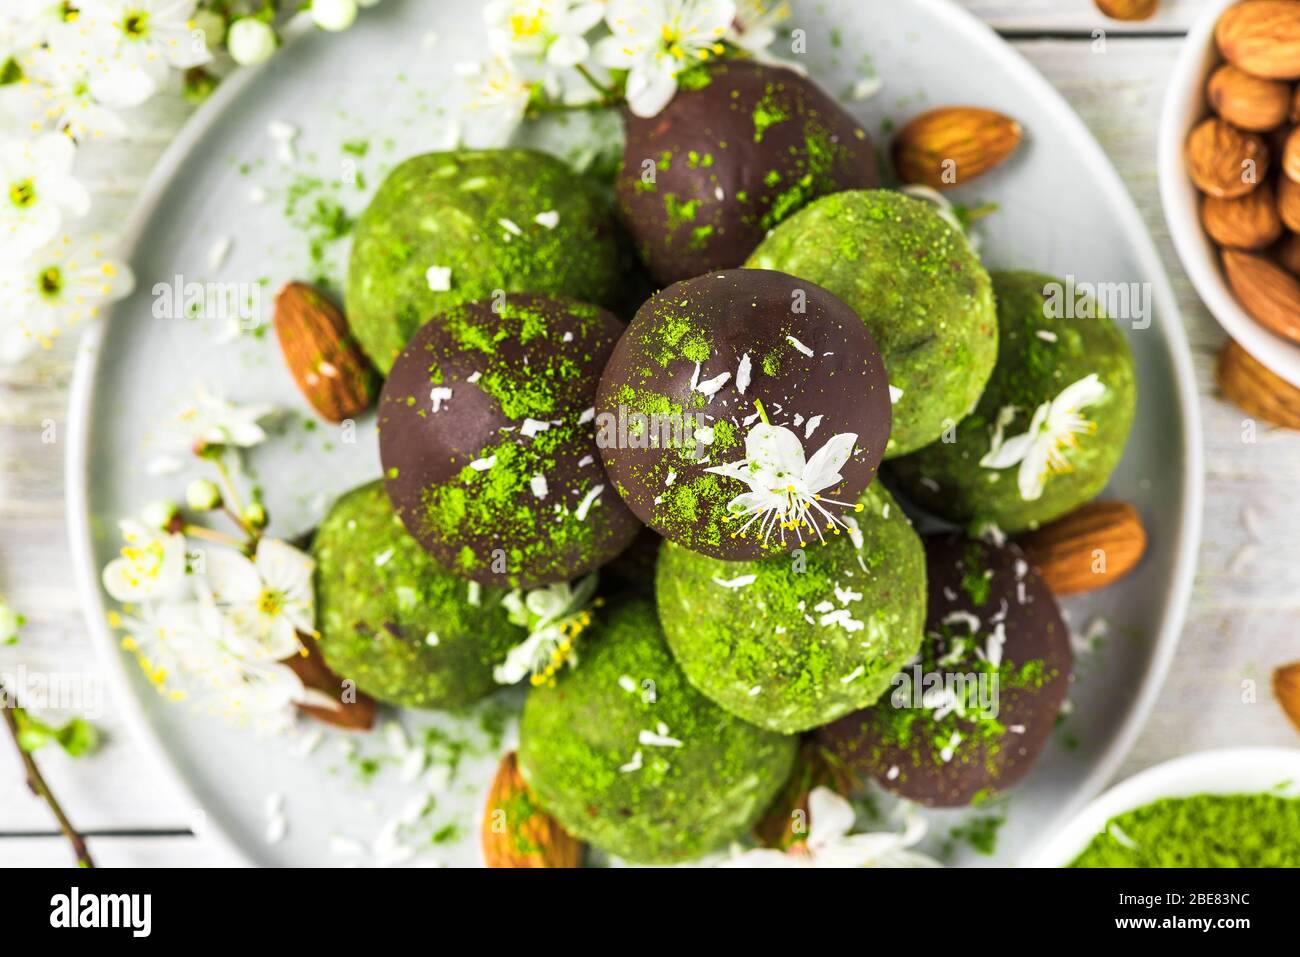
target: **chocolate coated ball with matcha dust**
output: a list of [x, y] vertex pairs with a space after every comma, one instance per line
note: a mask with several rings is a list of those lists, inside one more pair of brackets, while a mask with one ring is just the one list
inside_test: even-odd
[[507, 292], [554, 293], [608, 306], [619, 302], [629, 255], [613, 210], [595, 185], [552, 156], [527, 149], [429, 153], [406, 160], [388, 175], [355, 226], [345, 299], [349, 327], [378, 369], [385, 374], [417, 329], [452, 305]]
[[999, 547], [960, 536], [942, 535], [925, 538], [928, 601], [924, 639], [919, 656], [895, 678], [892, 689], [873, 706], [818, 730], [817, 739], [855, 771], [869, 775], [889, 791], [929, 806], [960, 806], [980, 801], [1018, 783], [1035, 763], [1051, 733], [1068, 688], [1073, 659], [1069, 635], [1054, 597], [1016, 546]]
[[527, 294], [453, 306], [423, 327], [398, 359], [383, 387], [378, 413], [379, 445], [388, 493], [400, 518], [414, 537], [450, 571], [481, 583], [526, 588], [574, 580], [613, 558], [632, 542], [641, 526], [610, 485], [596, 444], [593, 408], [598, 380], [623, 326], [610, 313], [579, 301]]
[[998, 325], [991, 280], [961, 232], [944, 220], [930, 203], [886, 190], [856, 190], [821, 197], [776, 227], [751, 255], [746, 266], [782, 271], [819, 284], [845, 301], [863, 321], [880, 347], [893, 397], [893, 428], [885, 454], [887, 460], [916, 450], [936, 440], [974, 409], [992, 372], [997, 355]]
[[395, 705], [424, 708], [450, 708], [468, 704], [497, 688], [492, 671], [525, 636], [523, 629], [511, 623], [502, 602], [505, 591], [464, 581], [438, 565], [405, 530], [393, 511], [380, 481], [351, 490], [336, 501], [315, 535], [312, 551], [317, 564], [316, 589], [320, 650], [331, 671], [373, 697]]
[[617, 193], [625, 220], [652, 275], [664, 285], [712, 270], [739, 267], [768, 230], [814, 198], [839, 190], [877, 186], [877, 160], [866, 130], [814, 82], [788, 69], [731, 58], [691, 71], [681, 78], [674, 99], [655, 117], [630, 116]]
[[792, 770], [798, 739], [762, 730], [727, 713], [692, 687], [668, 650], [651, 600], [635, 599], [607, 604], [579, 642], [577, 666], [560, 672], [554, 684], [532, 688], [523, 711], [518, 752], [521, 771], [543, 805], [570, 834], [630, 862], [650, 864], [688, 860], [721, 849], [755, 825]]
[[849, 530], [824, 546], [789, 555], [746, 562], [728, 562], [700, 555], [668, 542], [661, 550], [656, 584], [660, 619], [676, 660], [696, 688], [730, 712], [758, 726], [786, 734], [814, 728], [874, 703], [920, 646], [926, 605], [925, 554], [909, 520], [878, 481], [859, 498], [862, 510], [845, 516]]
[[1122, 457], [1134, 417], [1137, 385], [1133, 358], [1123, 331], [1090, 300], [1062, 301], [1063, 291], [1074, 287], [1062, 280], [1029, 271], [993, 274], [998, 307], [999, 339], [997, 364], [976, 410], [958, 425], [955, 434], [889, 464], [899, 488], [915, 504], [956, 522], [990, 522], [1009, 532], [1037, 528], [1090, 501], [1102, 491]]
[[845, 528], [841, 516], [851, 511], [875, 474], [889, 434], [890, 401], [881, 357], [866, 327], [840, 299], [810, 282], [772, 271], [742, 269], [711, 273], [672, 285], [644, 304], [618, 343], [602, 377], [596, 403], [599, 445], [612, 483], [636, 515], [664, 537], [697, 552], [732, 561], [764, 557], [817, 543]]

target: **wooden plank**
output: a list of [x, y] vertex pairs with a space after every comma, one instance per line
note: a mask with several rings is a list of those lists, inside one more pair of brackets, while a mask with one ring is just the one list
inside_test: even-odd
[[1016, 34], [1089, 33], [1098, 28], [1112, 34], [1131, 33], [1183, 33], [1195, 21], [1204, 7], [1206, 0], [1161, 0], [1156, 14], [1148, 20], [1135, 22], [1118, 21], [1108, 18], [1097, 9], [1094, 0], [957, 0], [960, 4], [1000, 31]]
[[[190, 836], [107, 835], [89, 837], [88, 842], [90, 852], [98, 867], [222, 867], [239, 866], [237, 862], [203, 840]], [[69, 847], [60, 835], [0, 838], [0, 866], [49, 867], [71, 867], [73, 860]]]

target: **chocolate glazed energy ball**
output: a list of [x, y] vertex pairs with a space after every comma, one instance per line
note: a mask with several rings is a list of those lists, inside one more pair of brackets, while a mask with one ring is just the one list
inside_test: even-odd
[[615, 186], [624, 218], [652, 275], [663, 285], [712, 270], [740, 266], [771, 228], [816, 197], [847, 189], [866, 189], [878, 185], [877, 160], [867, 132], [826, 93], [809, 80], [789, 70], [742, 60], [727, 60], [689, 73], [671, 103], [654, 118], [629, 117], [623, 163]]
[[677, 283], [653, 297], [641, 308], [614, 350], [597, 393], [597, 442], [615, 488], [635, 515], [670, 541], [715, 558], [743, 561], [786, 552], [848, 531], [844, 518], [860, 507], [858, 500], [878, 468], [890, 432], [891, 413], [888, 386], [879, 352], [864, 324], [842, 301], [814, 284], [771, 270], [728, 270]]
[[963, 806], [1016, 785], [1032, 767], [1051, 733], [1068, 688], [1073, 661], [1069, 635], [1053, 595], [1032, 570], [1022, 552], [1013, 545], [1002, 548], [957, 536], [926, 537], [928, 596], [926, 634], [919, 657], [895, 679], [893, 691], [875, 705], [818, 730], [818, 738], [855, 770], [870, 775], [889, 791], [929, 806]]
[[613, 558], [632, 541], [641, 526], [609, 485], [595, 441], [593, 405], [598, 378], [623, 327], [609, 312], [574, 300], [524, 294], [454, 306], [424, 326], [396, 361], [382, 391], [378, 416], [380, 451], [388, 494], [408, 531], [447, 568], [480, 583], [524, 588], [574, 579]]

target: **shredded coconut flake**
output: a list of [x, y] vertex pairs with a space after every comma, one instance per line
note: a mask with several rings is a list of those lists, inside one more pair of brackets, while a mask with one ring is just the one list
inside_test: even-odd
[[451, 290], [451, 271], [450, 267], [435, 266], [428, 267], [425, 276], [428, 287], [431, 291], [443, 292]]

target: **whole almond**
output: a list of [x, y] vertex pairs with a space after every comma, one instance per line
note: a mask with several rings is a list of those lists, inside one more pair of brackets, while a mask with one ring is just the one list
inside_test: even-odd
[[300, 634], [299, 639], [304, 651], [283, 661], [297, 676], [305, 687], [332, 700], [334, 704], [296, 704], [300, 711], [324, 723], [350, 730], [369, 730], [375, 722], [376, 705], [373, 699], [356, 689], [355, 684], [336, 675], [326, 664], [316, 638]]
[[754, 837], [764, 846], [786, 851], [792, 846], [808, 838], [808, 796], [815, 787], [827, 787], [843, 796], [851, 795], [858, 785], [853, 774], [838, 758], [814, 741], [809, 740], [802, 743], [792, 774], [754, 828]]
[[1246, 311], [1268, 329], [1283, 337], [1300, 342], [1300, 281], [1277, 265], [1257, 255], [1230, 250], [1223, 250], [1223, 262], [1229, 284]]
[[1256, 134], [1242, 132], [1219, 118], [1208, 118], [1194, 128], [1187, 141], [1186, 152], [1189, 174], [1198, 188], [1207, 195], [1223, 198], [1242, 196], [1254, 190], [1267, 174], [1269, 163], [1269, 150], [1263, 138]]
[[1138, 563], [1146, 550], [1147, 538], [1140, 516], [1134, 507], [1124, 502], [1092, 502], [1024, 537], [1019, 541], [1028, 554], [1031, 562], [1050, 589], [1058, 596], [1078, 594], [1102, 588], [1127, 575]]
[[1274, 694], [1285, 713], [1298, 730], [1300, 730], [1300, 662], [1295, 662], [1275, 669], [1272, 682]]
[[1275, 257], [1280, 265], [1293, 275], [1300, 277], [1300, 236], [1295, 233], [1288, 233], [1279, 244], [1275, 251]]
[[289, 282], [277, 294], [274, 324], [285, 362], [303, 394], [322, 417], [336, 423], [356, 417], [370, 405], [376, 393], [376, 377], [369, 363], [351, 335], [341, 312], [324, 295], [305, 283]]
[[1257, 250], [1269, 246], [1281, 236], [1283, 230], [1278, 203], [1271, 184], [1266, 183], [1247, 195], [1229, 199], [1205, 196], [1202, 202], [1202, 220], [1208, 234], [1220, 245], [1234, 249]]
[[482, 851], [487, 866], [493, 868], [576, 868], [581, 860], [582, 844], [565, 832], [553, 818], [543, 810], [519, 770], [515, 752], [510, 752], [503, 757], [489, 791], [480, 834]]
[[1229, 339], [1220, 352], [1215, 370], [1216, 382], [1224, 398], [1248, 414], [1270, 424], [1300, 430], [1300, 390], [1268, 369], [1233, 340]]
[[1154, 14], [1158, 6], [1158, 0], [1096, 0], [1096, 5], [1102, 13], [1111, 18], [1126, 21], [1138, 21], [1147, 19]]
[[1230, 63], [1255, 76], [1274, 79], [1300, 79], [1300, 3], [1295, 0], [1254, 0], [1228, 8], [1218, 21], [1215, 34], [1219, 49]]
[[1291, 106], [1292, 96], [1290, 87], [1282, 82], [1255, 77], [1230, 64], [1224, 64], [1212, 74], [1207, 87], [1207, 96], [1216, 113], [1227, 122], [1243, 130], [1263, 132], [1274, 129], [1286, 121]]
[[904, 183], [925, 185], [942, 190], [959, 186], [985, 173], [1006, 160], [1022, 140], [1022, 129], [1016, 121], [1000, 113], [976, 107], [945, 107], [923, 113], [910, 120], [898, 133], [893, 144], [893, 156], [896, 173]]
[[1292, 232], [1300, 232], [1300, 184], [1288, 177], [1278, 177], [1277, 204], [1280, 219]]
[[1286, 141], [1282, 155], [1282, 172], [1290, 179], [1296, 182], [1300, 182], [1300, 127], [1296, 127], [1290, 133]]

